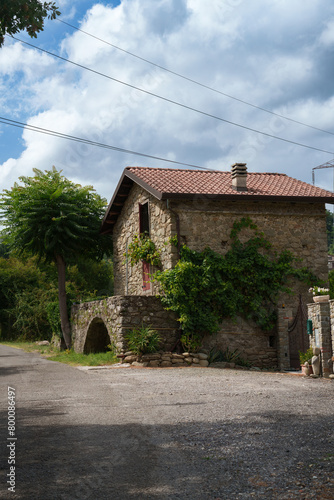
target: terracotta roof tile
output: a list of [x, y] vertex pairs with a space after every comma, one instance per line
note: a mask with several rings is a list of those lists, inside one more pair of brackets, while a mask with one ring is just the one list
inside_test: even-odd
[[193, 194], [247, 196], [261, 196], [292, 198], [326, 198], [328, 202], [334, 203], [334, 193], [325, 190], [288, 176], [286, 174], [272, 173], [256, 173], [248, 172], [247, 177], [247, 183], [248, 191], [237, 191], [232, 188], [232, 179], [231, 172], [153, 168], [143, 167], [129, 167], [124, 171], [133, 174], [132, 179], [136, 178], [146, 184], [154, 190], [161, 193], [165, 198], [167, 194], [182, 195], [188, 196]]
[[102, 231], [108, 232], [116, 221], [133, 183], [140, 185], [158, 199], [171, 199], [176, 198], [190, 199], [197, 195], [204, 195], [218, 199], [234, 200], [239, 199], [246, 199], [284, 201], [322, 202], [334, 204], [334, 193], [295, 179], [284, 174], [272, 173], [247, 173], [247, 191], [237, 191], [232, 188], [232, 172], [193, 170], [136, 167], [127, 167], [124, 171], [122, 177], [106, 212], [102, 225]]

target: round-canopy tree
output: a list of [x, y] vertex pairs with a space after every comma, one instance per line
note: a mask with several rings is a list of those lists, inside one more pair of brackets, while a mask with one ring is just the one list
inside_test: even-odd
[[5, 229], [1, 232], [5, 242], [21, 254], [27, 251], [47, 261], [54, 261], [57, 267], [58, 275], [58, 290], [62, 332], [67, 348], [71, 347], [71, 331], [66, 302], [66, 263], [73, 263], [78, 256], [85, 256], [99, 260], [105, 254], [111, 253], [111, 240], [109, 236], [100, 236], [99, 230], [106, 207], [106, 200], [100, 197], [91, 186], [83, 187], [68, 180], [54, 166], [52, 170], [43, 172], [34, 168], [35, 177], [29, 177], [23, 176], [19, 178], [23, 185], [15, 184], [11, 190], [4, 190], [0, 197], [1, 216]]

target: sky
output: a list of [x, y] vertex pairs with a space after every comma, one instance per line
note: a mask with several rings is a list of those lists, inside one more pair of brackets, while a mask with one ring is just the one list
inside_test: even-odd
[[[68, 178], [83, 185], [92, 185], [98, 193], [110, 201], [125, 166], [143, 166], [167, 168], [193, 168], [169, 162], [173, 161], [227, 172], [235, 162], [246, 162], [249, 172], [280, 172], [312, 184], [312, 168], [334, 160], [334, 4], [332, 0], [212, 0], [125, 0], [117, 1], [59, 0], [57, 4], [61, 12], [60, 20], [46, 21], [44, 31], [32, 40], [24, 31], [15, 35], [35, 48], [6, 36], [5, 44], [0, 50], [0, 117], [156, 158], [71, 141], [0, 123], [0, 189], [10, 189], [20, 176], [32, 176], [34, 168], [49, 170], [53, 165]], [[334, 168], [315, 170], [315, 184], [330, 191], [334, 189]], [[59, 21], [64, 21], [86, 32], [79, 31]]]

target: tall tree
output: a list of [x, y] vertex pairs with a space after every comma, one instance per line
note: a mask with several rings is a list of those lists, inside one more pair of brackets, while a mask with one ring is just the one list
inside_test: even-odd
[[59, 304], [62, 332], [67, 348], [71, 347], [71, 331], [67, 308], [66, 291], [66, 265], [83, 256], [101, 261], [104, 254], [111, 252], [111, 236], [100, 236], [99, 230], [106, 207], [106, 200], [100, 197], [91, 186], [82, 187], [81, 185], [72, 183], [53, 167], [52, 170], [43, 172], [34, 168], [35, 177], [29, 177], [23, 176], [19, 178], [23, 185], [15, 184], [11, 190], [4, 190], [0, 198], [1, 217], [5, 228], [2, 232], [5, 243], [22, 254], [27, 251], [48, 262], [55, 262], [58, 273], [58, 286]]
[[44, 29], [44, 22], [45, 18], [54, 19], [61, 14], [60, 13], [54, 1], [44, 2], [37, 0], [1, 0], [0, 5], [0, 48], [4, 42], [4, 36], [7, 34], [12, 35], [22, 30], [26, 30], [30, 37], [36, 38], [38, 33]]

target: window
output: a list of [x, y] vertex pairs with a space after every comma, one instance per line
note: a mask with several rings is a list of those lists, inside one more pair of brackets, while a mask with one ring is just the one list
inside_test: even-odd
[[143, 204], [139, 204], [139, 230], [140, 234], [146, 233], [149, 237], [150, 233], [149, 216], [149, 206], [148, 202], [147, 202]]
[[[140, 234], [145, 234], [150, 237], [149, 211], [149, 203], [147, 202], [143, 204], [139, 204], [139, 230]], [[143, 281], [142, 287], [143, 291], [147, 291], [151, 289], [150, 282], [150, 265], [146, 262], [142, 262], [142, 283]]]

